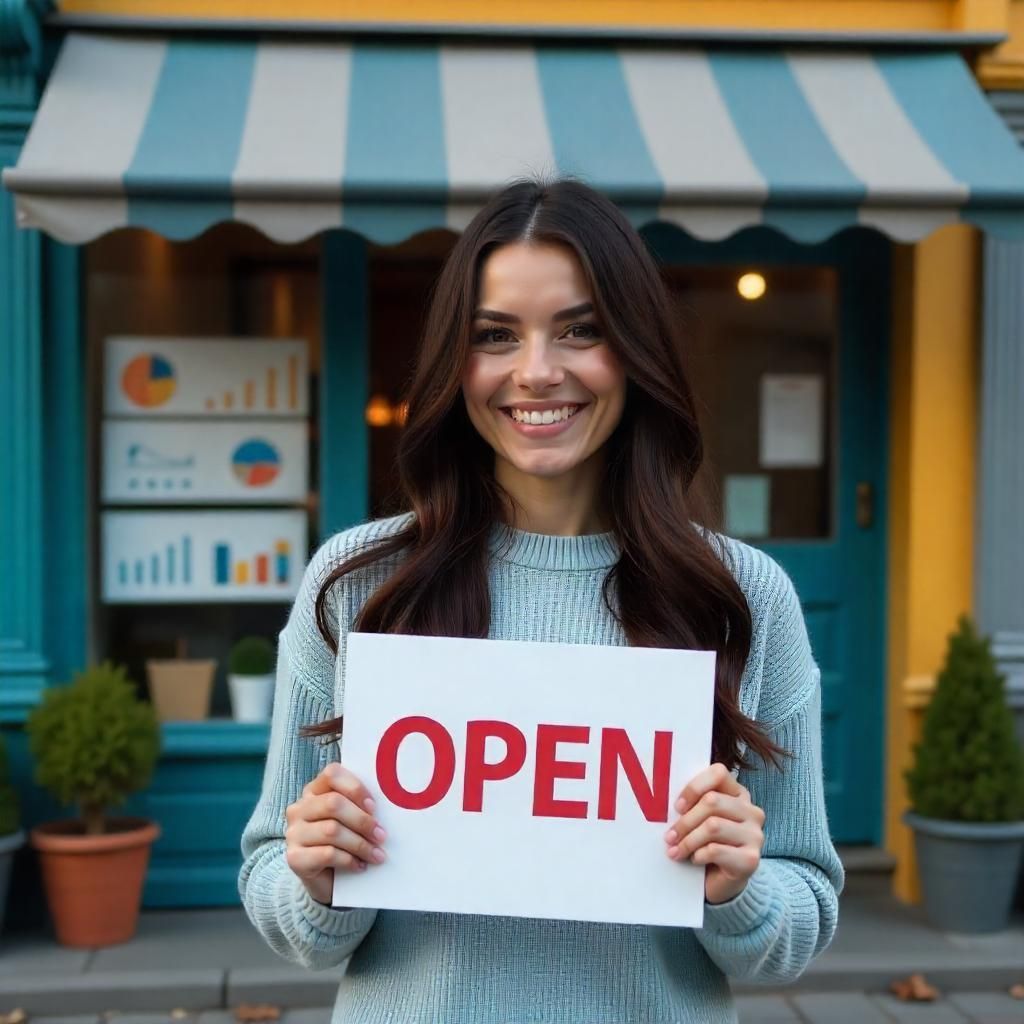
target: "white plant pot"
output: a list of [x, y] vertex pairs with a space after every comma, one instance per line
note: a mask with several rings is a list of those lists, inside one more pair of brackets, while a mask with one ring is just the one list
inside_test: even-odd
[[237, 675], [228, 673], [228, 680], [230, 696], [234, 720], [244, 722], [264, 722], [270, 720], [275, 680], [275, 673], [255, 676], [249, 675]]

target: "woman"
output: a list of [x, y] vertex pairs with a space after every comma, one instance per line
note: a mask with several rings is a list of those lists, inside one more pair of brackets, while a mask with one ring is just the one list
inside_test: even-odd
[[[350, 529], [332, 538], [314, 555], [281, 638], [274, 720], [263, 794], [244, 835], [240, 891], [251, 919], [278, 953], [313, 968], [333, 966], [352, 956], [334, 1014], [338, 1022], [734, 1022], [728, 978], [779, 982], [794, 979], [833, 937], [843, 873], [827, 831], [822, 785], [819, 681], [797, 596], [787, 575], [764, 553], [705, 529], [692, 486], [703, 449], [669, 298], [643, 241], [611, 202], [579, 182], [515, 183], [492, 199], [459, 238], [438, 282], [411, 386], [398, 463], [410, 513]], [[371, 870], [386, 871], [387, 832], [364, 785], [306, 734], [338, 735], [344, 694], [346, 633], [362, 631], [717, 650], [712, 761], [682, 792], [664, 839], [665, 856], [706, 866], [704, 927], [688, 929], [330, 907], [335, 872]]]

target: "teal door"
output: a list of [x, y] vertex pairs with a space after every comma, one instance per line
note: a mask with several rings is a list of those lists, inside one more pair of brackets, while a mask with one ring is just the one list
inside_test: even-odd
[[[767, 229], [750, 229], [720, 243], [697, 242], [671, 226], [655, 225], [644, 234], [666, 269], [691, 346], [690, 363], [708, 445], [707, 481], [720, 496], [723, 531], [764, 549], [788, 571], [802, 602], [814, 653], [822, 672], [824, 761], [830, 826], [837, 843], [878, 843], [881, 835], [886, 583], [885, 525], [888, 424], [889, 245], [883, 237], [869, 230], [853, 229], [817, 246], [798, 245]], [[745, 283], [750, 299], [740, 295], [739, 278], [754, 273]]]

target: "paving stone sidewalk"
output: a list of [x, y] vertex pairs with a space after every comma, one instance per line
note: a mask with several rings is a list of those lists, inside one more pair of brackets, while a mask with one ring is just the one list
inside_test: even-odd
[[[268, 1003], [284, 1008], [283, 1024], [327, 1024], [342, 971], [311, 972], [283, 962], [262, 942], [240, 909], [145, 911], [135, 938], [126, 944], [90, 952], [60, 948], [49, 935], [5, 935], [0, 942], [0, 1014], [21, 1007], [34, 1024], [231, 1024], [230, 1008], [246, 1003]], [[1024, 983], [1024, 919], [1018, 917], [1010, 930], [991, 936], [957, 936], [931, 930], [918, 910], [894, 902], [883, 877], [854, 876], [842, 898], [839, 929], [832, 944], [795, 985], [777, 989], [736, 985], [740, 1024], [873, 1024], [880, 1021], [991, 1024], [1024, 1024], [1024, 1004], [1006, 994], [1013, 983]], [[886, 994], [891, 980], [921, 971], [944, 995], [934, 1004], [903, 1004]]]

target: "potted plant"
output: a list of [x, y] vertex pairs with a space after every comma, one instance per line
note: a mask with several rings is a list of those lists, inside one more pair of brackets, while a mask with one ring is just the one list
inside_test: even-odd
[[145, 819], [109, 816], [110, 809], [123, 803], [129, 794], [148, 785], [159, 753], [159, 728], [151, 706], [136, 696], [135, 687], [121, 667], [105, 663], [78, 674], [70, 685], [49, 689], [28, 718], [27, 728], [37, 781], [62, 804], [78, 806], [79, 818], [42, 824], [30, 832], [31, 845], [39, 852], [45, 890], [59, 941], [68, 946], [93, 948], [125, 941], [134, 935], [151, 845], [160, 834], [157, 825]]
[[270, 718], [275, 679], [275, 650], [273, 644], [263, 636], [247, 636], [240, 639], [230, 650], [228, 682], [233, 713], [235, 720], [245, 722], [263, 722]]
[[1007, 926], [1024, 842], [1024, 756], [1014, 734], [1014, 721], [1005, 696], [1005, 679], [996, 668], [988, 638], [978, 634], [968, 616], [961, 616], [957, 631], [951, 637], [946, 660], [924, 718], [921, 742], [915, 745], [912, 765], [906, 774], [912, 810], [903, 819], [913, 828], [926, 913], [934, 924], [946, 930], [973, 933], [997, 931]]
[[146, 667], [150, 696], [158, 717], [161, 721], [193, 721], [208, 717], [217, 662], [212, 659], [188, 659], [185, 638], [178, 637], [176, 657], [164, 659], [147, 659]]
[[19, 805], [16, 792], [9, 779], [9, 768], [6, 747], [0, 736], [0, 932], [3, 927], [12, 861], [15, 853], [24, 844], [24, 832], [20, 829]]

